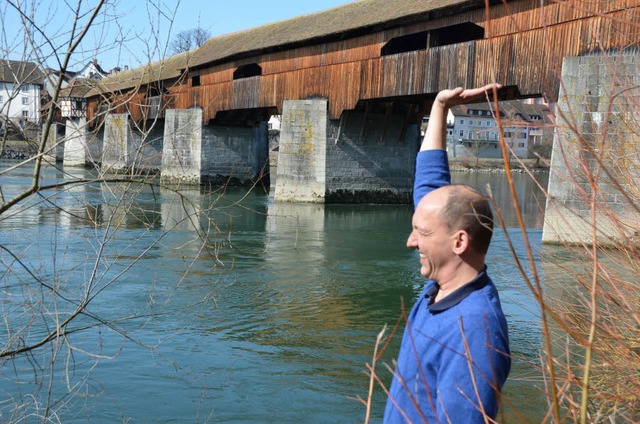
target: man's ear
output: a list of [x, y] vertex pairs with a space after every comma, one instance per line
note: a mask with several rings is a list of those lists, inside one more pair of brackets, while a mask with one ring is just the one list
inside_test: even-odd
[[471, 239], [470, 241], [470, 236], [467, 231], [462, 230], [458, 230], [453, 237], [453, 252], [457, 255], [461, 255], [467, 251], [470, 247]]

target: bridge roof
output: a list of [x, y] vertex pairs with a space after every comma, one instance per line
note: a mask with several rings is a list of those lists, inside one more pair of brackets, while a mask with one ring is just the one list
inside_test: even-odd
[[441, 11], [441, 14], [451, 14], [457, 11], [453, 6], [468, 5], [482, 5], [484, 1], [462, 0], [360, 0], [331, 9], [301, 16], [284, 21], [268, 24], [244, 31], [215, 37], [209, 40], [195, 52], [194, 60], [191, 66], [196, 67], [249, 53], [256, 53], [276, 48], [311, 44], [338, 36], [342, 38], [347, 34], [378, 27], [392, 27], [411, 18], [419, 17], [426, 18], [433, 18], [436, 11]]
[[130, 89], [138, 85], [158, 81], [178, 78], [185, 68], [195, 68], [267, 52], [306, 45], [343, 38], [375, 30], [390, 28], [412, 21], [433, 19], [440, 16], [458, 13], [463, 10], [484, 6], [484, 0], [358, 0], [338, 7], [234, 33], [227, 34], [211, 38], [202, 47], [141, 67], [119, 73], [102, 80], [96, 89], [89, 92], [89, 96], [105, 92]]

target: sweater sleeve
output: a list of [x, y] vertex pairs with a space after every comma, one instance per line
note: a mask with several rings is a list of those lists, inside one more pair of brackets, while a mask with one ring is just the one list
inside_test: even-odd
[[419, 152], [416, 159], [416, 172], [414, 184], [414, 208], [418, 206], [419, 201], [429, 192], [445, 185], [450, 184], [451, 180], [447, 154], [446, 150], [427, 150]]

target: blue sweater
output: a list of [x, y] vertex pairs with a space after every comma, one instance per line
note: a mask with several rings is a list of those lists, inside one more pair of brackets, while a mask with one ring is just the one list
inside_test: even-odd
[[[482, 411], [494, 419], [497, 414], [499, 394], [510, 370], [510, 358], [507, 323], [501, 308], [498, 292], [484, 269], [476, 278], [437, 303], [431, 303], [437, 292], [436, 281], [429, 280], [409, 315], [384, 416], [385, 423], [421, 422], [440, 423], [472, 423], [484, 421]], [[429, 191], [450, 183], [450, 176], [446, 152], [442, 150], [431, 150], [418, 153], [414, 191], [414, 205]]]

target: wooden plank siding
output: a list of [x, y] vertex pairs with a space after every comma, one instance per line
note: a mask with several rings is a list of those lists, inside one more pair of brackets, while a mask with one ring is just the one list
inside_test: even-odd
[[[424, 101], [442, 88], [457, 86], [477, 86], [494, 80], [516, 88], [520, 96], [548, 95], [552, 100], [558, 92], [562, 58], [600, 51], [638, 45], [640, 41], [640, 0], [606, 0], [589, 2], [569, 1], [558, 2], [534, 0], [515, 0], [491, 6], [489, 19], [484, 7], [419, 22], [415, 21], [342, 40], [322, 42], [215, 63], [201, 65], [188, 71], [188, 77], [164, 86], [175, 100], [173, 108], [202, 107], [205, 123], [214, 118], [219, 111], [266, 108], [281, 111], [283, 99], [328, 98], [330, 119], [338, 119], [343, 110], [354, 109], [360, 100], [410, 97], [412, 102]], [[486, 29], [484, 39], [396, 54], [382, 57], [381, 48], [392, 38], [470, 22]], [[143, 109], [134, 105], [144, 105], [145, 91], [143, 87], [130, 89], [134, 94], [128, 102], [132, 119], [143, 119]], [[261, 67], [262, 75], [233, 80], [233, 72], [240, 66], [254, 63]], [[191, 83], [193, 76], [200, 76], [200, 85], [192, 88]], [[91, 98], [90, 114], [95, 113], [97, 98]]]

